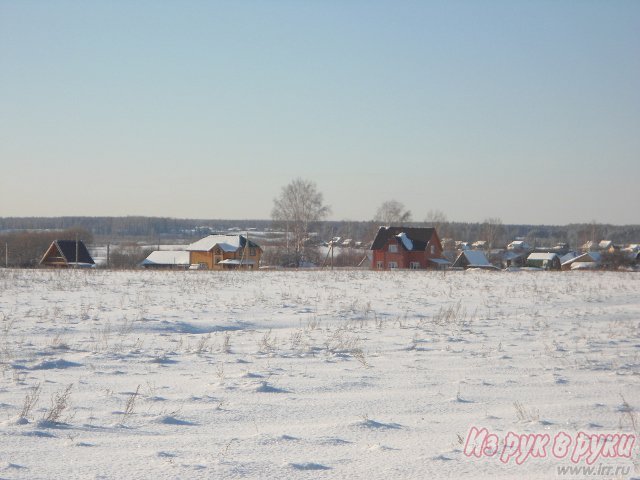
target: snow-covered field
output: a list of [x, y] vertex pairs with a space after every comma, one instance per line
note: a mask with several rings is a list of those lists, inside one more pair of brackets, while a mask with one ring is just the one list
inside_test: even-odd
[[[477, 458], [465, 451], [467, 434], [472, 427], [485, 428], [503, 441], [509, 433], [577, 437], [579, 432], [638, 435], [640, 402], [640, 275], [631, 273], [561, 272], [418, 272], [414, 271], [198, 272], [0, 270], [0, 478], [365, 478], [369, 479], [446, 478], [557, 478], [557, 466], [573, 465], [568, 458], [528, 458], [519, 466], [513, 457], [504, 464], [497, 456]], [[628, 468], [619, 478], [640, 477], [640, 458], [637, 440], [631, 458], [599, 458], [596, 464]]]

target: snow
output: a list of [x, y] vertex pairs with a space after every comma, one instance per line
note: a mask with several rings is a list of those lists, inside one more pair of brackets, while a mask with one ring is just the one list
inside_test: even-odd
[[411, 239], [404, 232], [401, 232], [395, 236], [400, 239], [405, 248], [409, 251], [413, 251], [413, 243]]
[[560, 260], [563, 265], [568, 262], [580, 256], [580, 254], [574, 251], [571, 251], [561, 257]]
[[[473, 426], [483, 427], [503, 437], [509, 432], [555, 435], [560, 432], [630, 433], [637, 429], [640, 404], [640, 325], [640, 276], [636, 273], [567, 271], [560, 274], [521, 271], [504, 274], [475, 271], [443, 272], [417, 271], [192, 271], [20, 270], [0, 269], [0, 477], [13, 479], [316, 478], [556, 478], [556, 467], [572, 465], [569, 459], [531, 458], [521, 465], [464, 455], [464, 437]], [[638, 475], [631, 459], [609, 458], [604, 464], [627, 466]], [[56, 397], [64, 407], [53, 420]], [[632, 459], [637, 463], [640, 442], [636, 442]]]
[[[601, 254], [598, 252], [588, 252], [581, 255], [577, 255], [562, 262], [563, 266], [571, 265], [571, 268], [592, 268], [596, 266], [596, 264], [600, 262], [601, 258]], [[577, 265], [582, 263], [583, 264], [589, 263], [593, 265], [587, 266], [583, 265], [581, 266]]]
[[482, 251], [466, 250], [461, 253], [461, 255], [465, 255], [469, 263], [469, 268], [476, 267], [483, 267], [492, 266]]
[[189, 245], [187, 248], [188, 251], [209, 251], [217, 246], [224, 252], [236, 252], [241, 246], [240, 239], [240, 235], [210, 235]]
[[153, 265], [189, 265], [190, 260], [189, 251], [177, 251], [163, 250], [161, 251], [154, 251], [141, 263], [146, 266]]
[[528, 260], [542, 260], [553, 261], [557, 256], [557, 254], [553, 253], [537, 252], [533, 252], [535, 253], [531, 253], [528, 257]]
[[218, 263], [218, 264], [225, 265], [241, 265], [239, 264], [246, 265], [255, 265], [255, 261], [253, 260], [241, 260], [243, 261], [236, 259], [227, 259], [219, 262]]

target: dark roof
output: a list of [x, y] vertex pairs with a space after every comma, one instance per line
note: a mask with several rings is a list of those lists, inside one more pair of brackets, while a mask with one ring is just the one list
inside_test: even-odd
[[[431, 227], [418, 227], [384, 226], [379, 229], [370, 249], [373, 250], [377, 250], [381, 249], [386, 245], [390, 238], [395, 237], [401, 233], [405, 233], [408, 238], [413, 242], [413, 251], [421, 251], [425, 250], [429, 241], [435, 233], [435, 228]], [[401, 240], [398, 237], [399, 244], [404, 246]]]
[[[247, 239], [243, 235], [239, 235], [240, 239], [240, 248], [246, 248]], [[251, 240], [248, 240], [250, 249], [251, 248], [256, 248], [262, 250], [262, 248]]]
[[54, 241], [63, 257], [66, 259], [67, 263], [80, 263], [95, 264], [95, 263], [88, 251], [82, 240], [77, 242], [77, 261], [76, 258], [76, 240], [58, 240]]

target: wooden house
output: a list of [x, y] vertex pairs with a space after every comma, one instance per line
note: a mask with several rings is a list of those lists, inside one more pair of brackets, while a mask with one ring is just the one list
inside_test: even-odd
[[79, 240], [56, 240], [51, 243], [40, 261], [40, 265], [47, 267], [60, 268], [87, 268], [94, 267], [95, 263], [83, 242]]
[[245, 269], [251, 269], [258, 268], [261, 256], [263, 252], [262, 248], [242, 235], [210, 235], [186, 247], [189, 254], [189, 263], [193, 266], [197, 266], [211, 270], [236, 269], [240, 268]]
[[451, 263], [442, 257], [443, 249], [435, 228], [419, 228], [384, 226], [379, 229], [370, 249], [372, 253], [372, 269], [382, 270], [391, 269], [443, 269]]

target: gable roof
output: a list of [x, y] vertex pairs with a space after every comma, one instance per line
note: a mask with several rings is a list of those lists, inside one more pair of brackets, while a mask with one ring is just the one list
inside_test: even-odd
[[[498, 269], [494, 265], [490, 263], [483, 251], [469, 250], [463, 250], [454, 262], [453, 267], [480, 268], [485, 268]], [[466, 258], [466, 266], [464, 261]]]
[[80, 240], [54, 240], [49, 248], [45, 253], [40, 263], [43, 263], [47, 256], [47, 254], [54, 246], [58, 251], [68, 264], [87, 264], [94, 265], [95, 263], [88, 251], [84, 243]]
[[[202, 239], [191, 244], [187, 247], [187, 251], [202, 251], [206, 252], [211, 251], [215, 246], [226, 252], [235, 252], [240, 249], [245, 247], [247, 240], [243, 235], [210, 235]], [[256, 244], [249, 239], [249, 247], [254, 248], [261, 248]]]
[[405, 249], [409, 251], [424, 251], [428, 243], [435, 234], [435, 228], [429, 227], [413, 227], [391, 226], [381, 226], [378, 231], [370, 249], [375, 250], [382, 249], [392, 237], [396, 237], [396, 241]]

